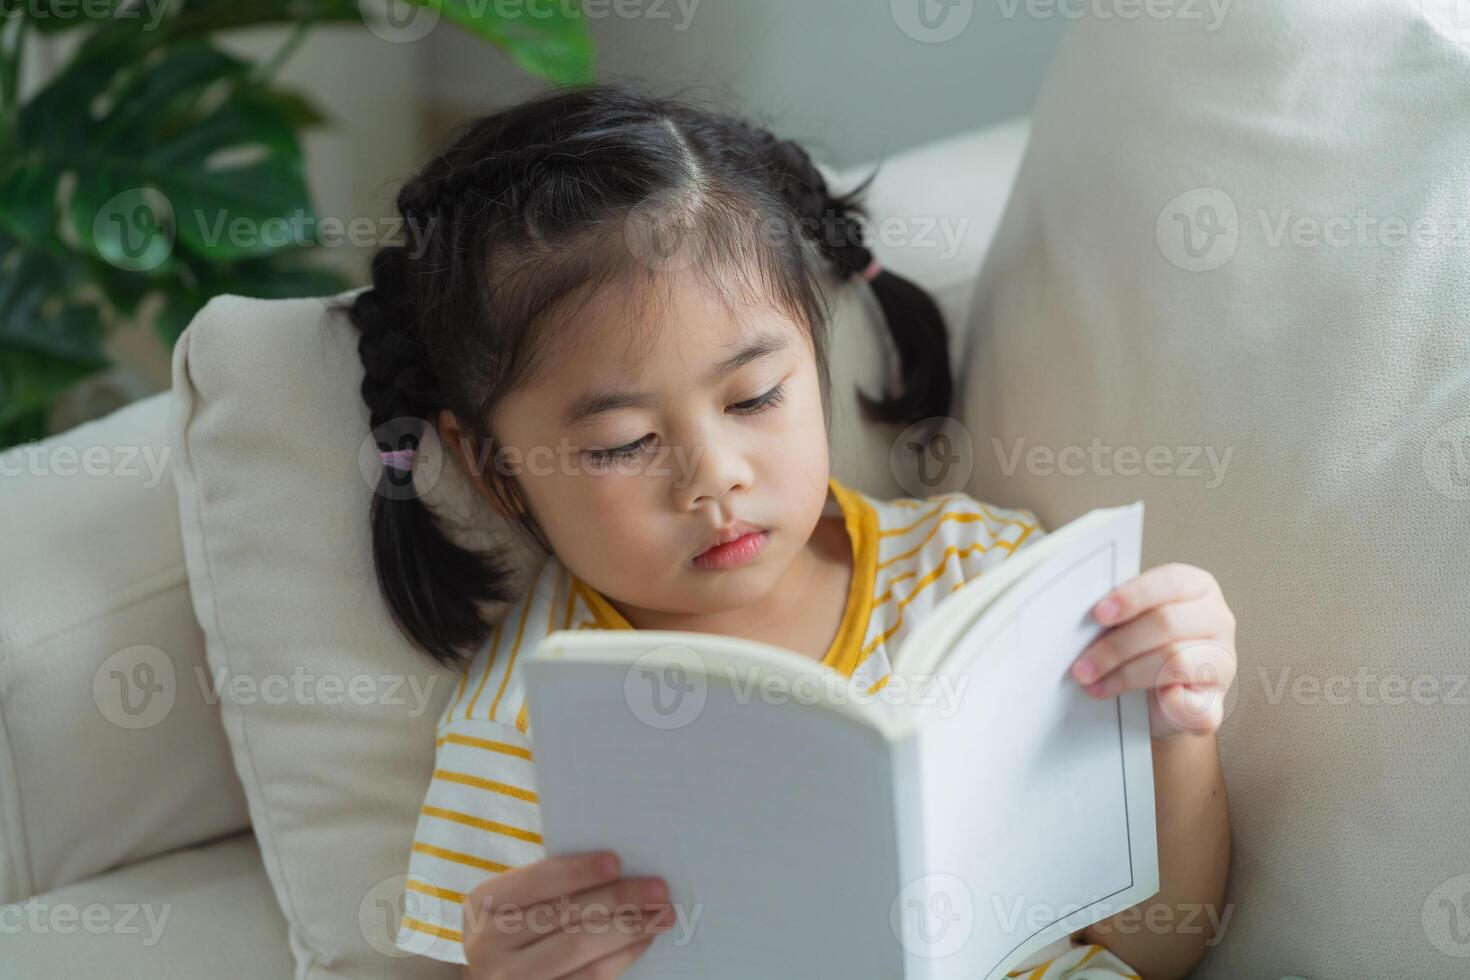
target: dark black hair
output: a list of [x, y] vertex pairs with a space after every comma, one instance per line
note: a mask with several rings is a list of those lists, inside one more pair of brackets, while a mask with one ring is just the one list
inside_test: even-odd
[[[558, 88], [460, 127], [447, 147], [400, 188], [395, 203], [404, 220], [405, 242], [381, 247], [371, 260], [371, 284], [338, 307], [360, 331], [358, 350], [365, 372], [361, 390], [375, 435], [400, 420], [421, 420], [431, 428], [442, 409], [454, 413], [470, 442], [496, 449], [487, 424], [498, 401], [537, 373], [564, 321], [565, 302], [632, 274], [656, 281], [660, 242], [672, 226], [698, 251], [689, 267], [712, 287], [767, 301], [804, 326], [814, 347], [824, 411], [830, 421], [826, 301], [821, 276], [856, 279], [872, 261], [859, 219], [868, 217], [857, 200], [877, 171], [845, 195], [834, 195], [803, 148], [745, 120], [623, 85]], [[439, 663], [453, 664], [473, 655], [493, 627], [480, 603], [515, 601], [514, 576], [504, 557], [460, 546], [419, 494], [402, 492], [405, 474], [386, 468], [370, 513], [377, 580], [395, 621], [413, 643]], [[885, 269], [871, 281], [899, 359], [899, 390], [877, 400], [858, 390], [862, 410], [874, 421], [899, 425], [948, 414], [952, 390], [945, 325], [935, 303], [921, 287]], [[550, 550], [512, 480], [488, 479], [485, 485], [544, 550]], [[649, 255], [628, 235], [637, 218], [656, 228]], [[386, 437], [382, 449], [405, 448]]]

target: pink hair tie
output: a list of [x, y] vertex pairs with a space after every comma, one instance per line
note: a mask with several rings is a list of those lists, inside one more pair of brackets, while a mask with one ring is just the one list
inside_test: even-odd
[[389, 467], [401, 471], [410, 471], [416, 452], [415, 448], [379, 452], [380, 460]]
[[862, 278], [867, 281], [872, 281], [880, 271], [881, 267], [879, 261], [874, 257], [865, 269], [861, 273]]

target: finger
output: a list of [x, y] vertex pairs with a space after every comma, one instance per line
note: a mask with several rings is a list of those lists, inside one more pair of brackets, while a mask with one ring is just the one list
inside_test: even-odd
[[[481, 946], [502, 946], [508, 933], [515, 942], [519, 929], [518, 923], [502, 921], [508, 919], [522, 920], [527, 907], [573, 894], [615, 879], [621, 866], [617, 855], [608, 849], [549, 858], [492, 876], [474, 888], [465, 898], [462, 905], [466, 941]], [[516, 943], [533, 941], [535, 937], [527, 937]]]
[[508, 975], [535, 980], [563, 977], [602, 958], [657, 934], [671, 930], [676, 922], [675, 910], [670, 906], [650, 916], [621, 916], [606, 924], [575, 924], [510, 953], [507, 961]]
[[1183, 684], [1156, 691], [1155, 700], [1158, 716], [1162, 722], [1162, 730], [1189, 735], [1204, 734], [1219, 730], [1224, 720], [1226, 695], [1224, 690], [1216, 688], [1192, 688]]
[[1085, 648], [1071, 667], [1071, 673], [1081, 683], [1092, 683], [1104, 677], [1122, 664], [1134, 657], [1170, 642], [1191, 639], [1209, 639], [1222, 635], [1224, 624], [1218, 614], [1220, 606], [1210, 596], [1188, 601], [1168, 603], [1150, 610], [1132, 621], [1106, 630]]
[[1210, 641], [1186, 641], [1168, 643], [1129, 659], [1103, 678], [1083, 689], [1089, 696], [1102, 699], [1133, 689], [1150, 690], [1178, 686], [1200, 689], [1217, 688], [1223, 691], [1234, 681], [1235, 662], [1225, 649]]
[[552, 900], [563, 895], [569, 895], [617, 879], [621, 863], [614, 851], [602, 850], [553, 857], [498, 874], [481, 883], [466, 898], [482, 911], [491, 912], [500, 905], [528, 906], [537, 902]]
[[1194, 566], [1181, 563], [1167, 563], [1149, 569], [1113, 590], [1095, 604], [1093, 614], [1097, 620], [1105, 625], [1114, 625], [1128, 621], [1148, 610], [1167, 602], [1194, 599], [1218, 590], [1218, 585], [1211, 574]]
[[567, 975], [563, 980], [600, 980], [600, 978], [620, 976], [652, 943], [655, 937], [650, 936], [582, 967]]
[[668, 908], [668, 887], [658, 876], [623, 877], [614, 882], [558, 899], [554, 903], [535, 903], [521, 910], [519, 916], [504, 915], [507, 920], [518, 919], [507, 926], [516, 935], [510, 944], [519, 947], [535, 941], [558, 929], [564, 929], [578, 922], [589, 927], [613, 921], [618, 916], [636, 916]]

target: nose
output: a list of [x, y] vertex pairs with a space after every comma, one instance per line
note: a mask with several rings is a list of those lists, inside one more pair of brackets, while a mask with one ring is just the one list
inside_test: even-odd
[[713, 444], [707, 443], [695, 446], [684, 461], [683, 472], [675, 472], [675, 491], [677, 505], [683, 510], [692, 511], [717, 501], [730, 491], [748, 489], [753, 481], [753, 472], [743, 450], [737, 445], [725, 443]]

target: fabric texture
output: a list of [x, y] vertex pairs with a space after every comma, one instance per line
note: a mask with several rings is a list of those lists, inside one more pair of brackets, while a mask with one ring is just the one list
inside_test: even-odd
[[180, 536], [169, 431], [169, 396], [163, 393], [39, 442], [13, 447], [0, 454], [0, 541], [6, 564], [0, 575], [0, 902], [17, 902], [121, 866], [249, 827], [249, 814], [205, 675], [204, 639], [193, 616]]
[[1078, 943], [1069, 948], [1054, 950], [1050, 946], [1044, 952], [1046, 958], [1032, 966], [1009, 972], [1008, 977], [1020, 977], [1024, 980], [1120, 980], [1140, 980], [1139, 974], [1101, 945]]
[[[280, 301], [219, 297], [210, 302], [184, 333], [174, 354], [176, 479], [190, 594], [205, 636], [210, 684], [220, 686], [219, 712], [265, 863], [286, 917], [302, 977], [425, 977], [443, 975], [443, 966], [395, 948], [393, 921], [359, 914], [360, 905], [388, 895], [403, 902], [408, 843], [433, 767], [435, 722], [459, 677], [418, 653], [396, 629], [377, 590], [366, 519], [381, 465], [367, 427], [355, 331], [345, 319], [324, 314], [326, 298]], [[855, 485], [875, 493], [891, 493], [898, 481], [887, 460], [896, 429], [861, 421], [855, 390], [880, 391], [887, 371], [875, 302], [866, 283], [832, 284], [833, 469]], [[415, 487], [458, 528], [460, 541], [516, 555], [529, 582], [541, 559], [485, 506], [457, 468], [447, 465], [437, 441], [425, 441], [414, 466]]]
[[975, 445], [970, 493], [1003, 504], [1023, 503], [1054, 527], [1093, 507], [1145, 500], [1144, 566], [1184, 560], [1214, 573], [1238, 619], [1239, 673], [1219, 736], [1234, 829], [1231, 875], [1220, 940], [1193, 975], [1201, 980], [1288, 976], [1444, 976], [1463, 973], [1470, 951], [1470, 836], [1463, 831], [1470, 798], [1462, 757], [1470, 738], [1466, 654], [1470, 628], [1470, 279], [1470, 33], [1456, 3], [1427, 0], [1240, 0], [1218, 25], [1186, 18], [1080, 19], [1062, 45], [1038, 103], [1022, 173], [976, 290], [960, 416]]
[[[4, 980], [75, 980], [100, 977], [163, 979], [218, 977], [282, 980], [292, 976], [294, 968], [285, 922], [276, 903], [253, 835], [248, 830], [209, 842], [180, 848], [63, 886], [0, 909], [6, 929], [0, 951]], [[70, 919], [57, 910], [76, 909]]]
[[[420, 812], [408, 869], [408, 899], [397, 940], [400, 949], [464, 964], [461, 904], [469, 891], [489, 877], [545, 857], [534, 775], [533, 741], [521, 666], [534, 655], [540, 640], [557, 629], [633, 629], [615, 607], [553, 557], [545, 561], [535, 585], [467, 667], [437, 726], [434, 775]], [[887, 681], [903, 641], [947, 595], [1045, 534], [1029, 511], [994, 508], [959, 491], [933, 499], [874, 499], [831, 478], [825, 516], [842, 516], [852, 551], [853, 570], [842, 622], [821, 662], [849, 678], [866, 695], [877, 695]]]
[[[429, 663], [398, 634], [375, 587], [366, 521], [377, 461], [360, 395], [361, 369], [350, 324], [323, 316], [324, 299], [262, 301], [220, 295], [206, 305], [174, 348], [171, 441], [190, 594], [203, 633], [211, 676], [240, 677], [246, 697], [220, 697], [219, 713], [269, 878], [286, 920], [299, 980], [453, 977], [457, 970], [396, 948], [397, 907], [410, 900], [404, 888], [413, 828], [434, 767], [434, 724], [454, 691], [456, 673]], [[887, 160], [871, 187], [874, 214], [951, 214], [965, 222], [958, 252], [933, 247], [939, 239], [873, 244], [880, 261], [941, 295], [953, 331], [962, 320], [971, 284], [1019, 161], [1027, 123], [1020, 120], [914, 149]], [[863, 419], [854, 392], [857, 387], [876, 395], [895, 374], [877, 302], [865, 283], [831, 284], [832, 470], [846, 485], [886, 498], [902, 492], [889, 458], [898, 432]], [[458, 527], [468, 545], [521, 548], [446, 464], [436, 445], [421, 446], [414, 486]], [[868, 166], [845, 172], [822, 168], [847, 190], [868, 174]], [[266, 698], [300, 675], [309, 697]], [[527, 579], [537, 570], [532, 550], [522, 550]], [[934, 212], [928, 195], [943, 192], [945, 211]]]

